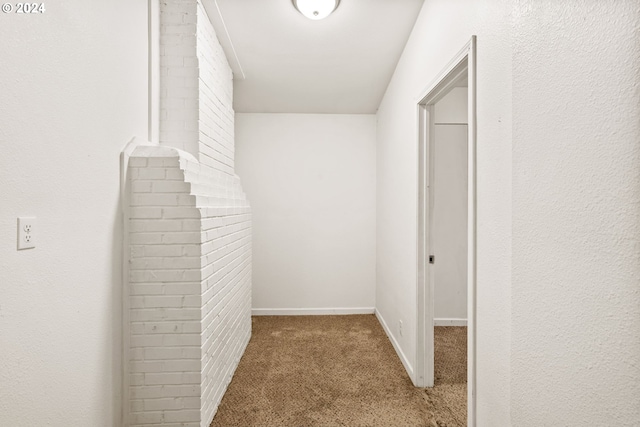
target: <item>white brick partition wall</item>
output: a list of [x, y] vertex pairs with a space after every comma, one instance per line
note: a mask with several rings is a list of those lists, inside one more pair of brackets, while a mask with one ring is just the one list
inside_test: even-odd
[[198, 129], [199, 113], [199, 68], [196, 45], [197, 41], [198, 7], [196, 0], [161, 0], [160, 11], [160, 143], [182, 149], [192, 154], [195, 158], [199, 158], [199, 133]]
[[163, 0], [161, 4], [160, 59], [160, 143], [181, 149], [190, 153], [202, 164], [230, 174], [234, 175], [234, 138], [233, 77], [230, 67], [204, 7], [199, 0]]
[[[129, 162], [130, 192], [130, 300], [129, 421], [131, 426], [153, 425], [172, 426], [208, 426], [220, 401], [250, 337], [251, 245], [251, 220], [250, 209], [239, 187], [239, 181], [226, 181], [228, 186], [219, 185], [227, 175], [202, 165], [187, 153], [173, 148], [142, 146], [134, 151]], [[226, 198], [232, 193], [236, 198]]]
[[251, 329], [251, 215], [250, 208], [234, 170], [234, 114], [232, 106], [232, 73], [201, 0], [160, 0], [160, 146], [138, 146], [129, 159], [130, 217], [129, 221], [130, 263], [130, 324], [128, 377], [129, 397], [127, 418], [129, 426], [163, 426], [204, 427], [209, 425], [250, 337]]
[[198, 0], [197, 11], [197, 38], [196, 51], [198, 62], [200, 66], [199, 81], [199, 158], [201, 163], [230, 174], [234, 174], [234, 124], [232, 72], [224, 53], [202, 3]]

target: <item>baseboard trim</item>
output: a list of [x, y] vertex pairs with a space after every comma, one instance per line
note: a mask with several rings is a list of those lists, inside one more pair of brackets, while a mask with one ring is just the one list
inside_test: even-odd
[[252, 315], [257, 316], [286, 316], [309, 315], [341, 315], [364, 314], [374, 314], [375, 310], [373, 307], [358, 307], [354, 308], [307, 308], [285, 309], [263, 308], [252, 308]]
[[467, 319], [461, 318], [434, 318], [434, 326], [467, 326]]
[[388, 326], [384, 319], [378, 310], [376, 308], [375, 314], [383, 329], [388, 337], [411, 380], [415, 383], [414, 378], [414, 372], [413, 368], [406, 357]]

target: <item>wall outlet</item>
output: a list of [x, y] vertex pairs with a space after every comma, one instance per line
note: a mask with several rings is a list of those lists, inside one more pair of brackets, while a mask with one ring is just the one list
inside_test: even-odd
[[402, 320], [399, 320], [398, 324], [399, 326], [399, 335], [402, 336], [403, 336], [403, 324]]
[[34, 217], [18, 217], [18, 227], [17, 246], [18, 250], [28, 249], [35, 248], [36, 218]]

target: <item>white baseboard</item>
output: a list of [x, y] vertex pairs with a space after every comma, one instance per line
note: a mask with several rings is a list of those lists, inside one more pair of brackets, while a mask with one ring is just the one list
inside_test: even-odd
[[257, 316], [286, 316], [309, 315], [340, 315], [363, 314], [374, 314], [375, 310], [373, 307], [358, 307], [354, 308], [305, 308], [285, 309], [263, 308], [252, 308], [252, 315]]
[[434, 326], [467, 326], [467, 319], [461, 318], [435, 318], [434, 321]]
[[412, 367], [399, 345], [384, 319], [378, 310], [375, 310], [375, 314], [377, 318], [380, 323], [393, 346], [404, 367], [412, 381], [415, 383], [414, 378], [414, 371]]

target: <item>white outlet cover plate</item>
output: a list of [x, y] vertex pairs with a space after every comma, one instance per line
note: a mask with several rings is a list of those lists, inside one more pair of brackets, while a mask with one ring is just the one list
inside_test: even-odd
[[36, 232], [36, 217], [18, 217], [18, 238], [17, 242], [18, 250], [28, 249], [35, 248], [36, 238], [35, 240]]

